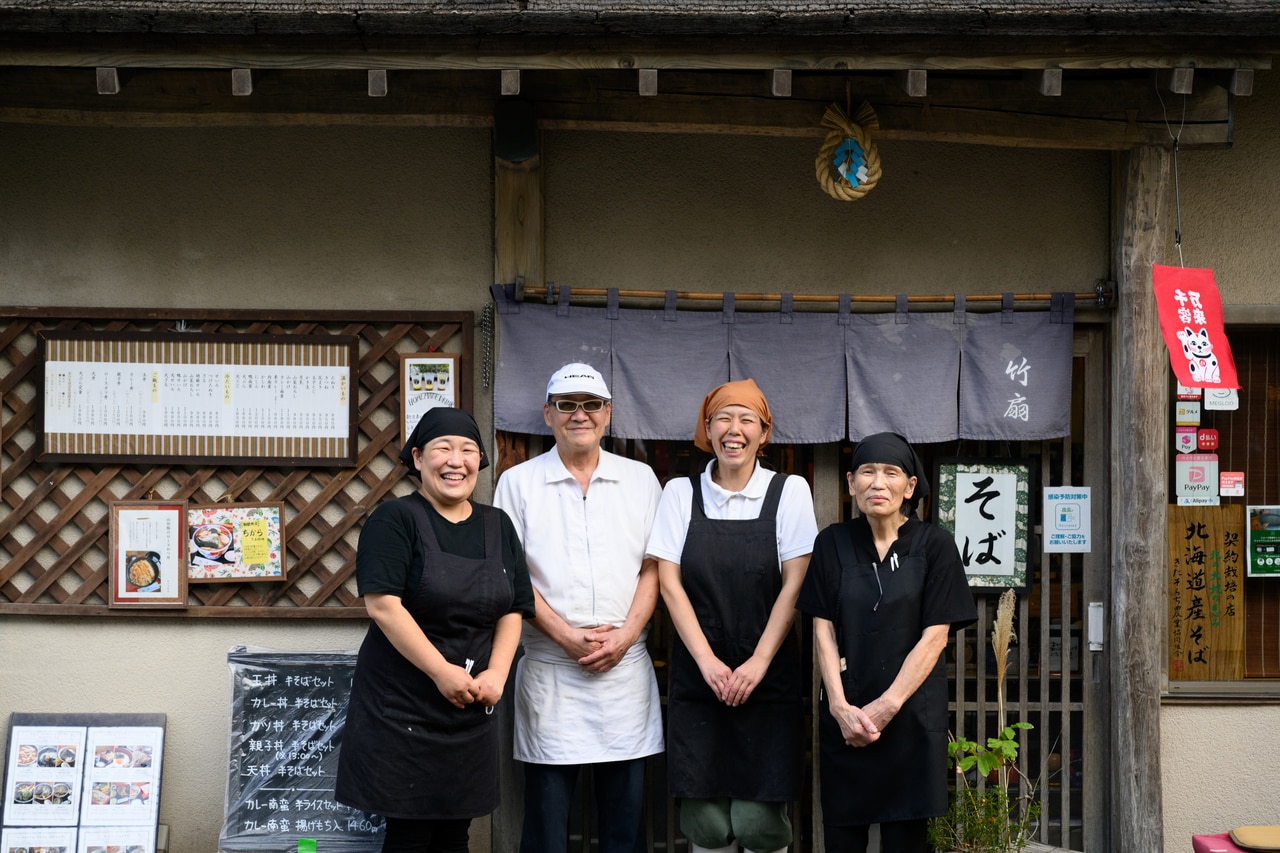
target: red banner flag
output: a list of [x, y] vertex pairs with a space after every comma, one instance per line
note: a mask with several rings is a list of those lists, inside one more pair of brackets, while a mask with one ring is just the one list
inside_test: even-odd
[[1153, 283], [1162, 334], [1169, 350], [1173, 372], [1182, 385], [1200, 388], [1239, 388], [1234, 362], [1224, 328], [1221, 300], [1211, 269], [1198, 269], [1153, 265]]

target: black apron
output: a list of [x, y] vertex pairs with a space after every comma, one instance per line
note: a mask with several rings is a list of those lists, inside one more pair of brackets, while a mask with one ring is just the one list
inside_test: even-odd
[[[430, 678], [400, 654], [375, 623], [371, 625], [359, 653], [342, 741], [334, 799], [367, 812], [405, 819], [462, 819], [488, 815], [498, 804], [498, 732], [493, 715], [477, 702], [458, 709], [447, 701]], [[417, 588], [401, 601], [436, 649], [451, 663], [464, 667], [473, 660], [471, 672], [479, 675], [488, 666], [495, 623], [511, 609], [512, 595], [502, 559], [499, 510], [473, 503], [473, 511], [482, 513], [486, 557], [471, 559], [441, 552], [425, 506], [414, 494], [403, 498], [413, 510], [425, 558]]]
[[[931, 673], [874, 742], [864, 747], [846, 746], [837, 722], [827, 709], [824, 692], [820, 717], [821, 781], [824, 821], [834, 826], [853, 826], [889, 821], [915, 820], [944, 814], [947, 810], [947, 733], [948, 697], [944, 656], [940, 655]], [[906, 555], [897, 554], [895, 545], [879, 565], [879, 586], [873, 564], [857, 561], [851, 522], [836, 527], [835, 536], [841, 567], [836, 629], [839, 654], [848, 666], [841, 676], [847, 702], [860, 708], [876, 699], [892, 684], [909, 652], [921, 639], [923, 588], [927, 572], [924, 543], [928, 531], [922, 527], [913, 532]]]
[[[671, 796], [682, 798], [728, 797], [741, 800], [783, 802], [799, 799], [804, 749], [801, 722], [801, 685], [798, 642], [794, 629], [788, 633], [764, 677], [747, 702], [733, 709], [718, 701], [678, 634], [675, 638], [669, 692], [667, 753]], [[718, 658], [733, 670], [753, 654], [782, 586], [777, 549], [776, 514], [786, 475], [772, 477], [758, 520], [708, 520], [704, 510], [699, 474], [692, 476], [692, 510], [680, 564], [681, 580], [707, 641]]]

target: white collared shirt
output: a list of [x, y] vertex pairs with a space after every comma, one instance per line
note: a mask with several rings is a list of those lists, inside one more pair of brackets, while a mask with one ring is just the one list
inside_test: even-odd
[[[811, 553], [817, 533], [817, 526], [809, 484], [800, 476], [787, 477], [779, 502], [776, 529], [780, 571], [782, 562]], [[669, 481], [663, 492], [646, 551], [650, 556], [680, 564], [692, 508], [692, 487], [688, 477], [678, 477]], [[739, 492], [728, 491], [713, 482], [710, 472], [714, 459], [700, 476], [706, 517], [713, 520], [751, 520], [759, 517], [769, 485], [775, 473], [757, 464], [746, 486]]]
[[[531, 580], [549, 606], [574, 627], [624, 623], [634, 598], [648, 534], [656, 513], [662, 489], [649, 466], [602, 450], [585, 495], [554, 449], [508, 470], [497, 481], [494, 504], [509, 513], [524, 546]], [[624, 761], [663, 751], [661, 703], [644, 633], [613, 669], [601, 674], [586, 672], [557, 645], [526, 620], [523, 630], [524, 656], [519, 663], [515, 680], [513, 753], [516, 760], [544, 764], [574, 764]]]
[[[624, 623], [633, 601], [647, 540], [661, 494], [660, 485], [650, 466], [602, 450], [585, 495], [575, 477], [568, 471], [555, 448], [504, 472], [497, 483], [493, 504], [509, 513], [525, 550], [531, 581], [550, 607], [572, 627], [592, 627], [609, 623], [617, 627]], [[563, 651], [533, 626], [526, 623], [523, 635], [526, 653], [544, 659], [565, 659]], [[645, 653], [641, 642], [628, 653]]]

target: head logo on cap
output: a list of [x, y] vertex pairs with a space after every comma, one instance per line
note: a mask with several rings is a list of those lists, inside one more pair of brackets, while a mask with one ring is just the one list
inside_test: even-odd
[[605, 400], [611, 400], [609, 389], [600, 373], [590, 365], [583, 363], [570, 363], [557, 370], [550, 379], [547, 386], [547, 397], [574, 394], [589, 394]]

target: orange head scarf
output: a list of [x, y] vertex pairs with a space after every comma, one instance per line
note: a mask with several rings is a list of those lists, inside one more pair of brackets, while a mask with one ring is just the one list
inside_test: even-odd
[[707, 429], [707, 422], [714, 413], [730, 405], [738, 405], [748, 408], [759, 416], [765, 428], [760, 446], [760, 452], [767, 445], [771, 431], [772, 417], [766, 398], [753, 380], [749, 378], [742, 380], [725, 383], [712, 390], [703, 400], [695, 429], [694, 443], [700, 449], [707, 452], [713, 452]]

